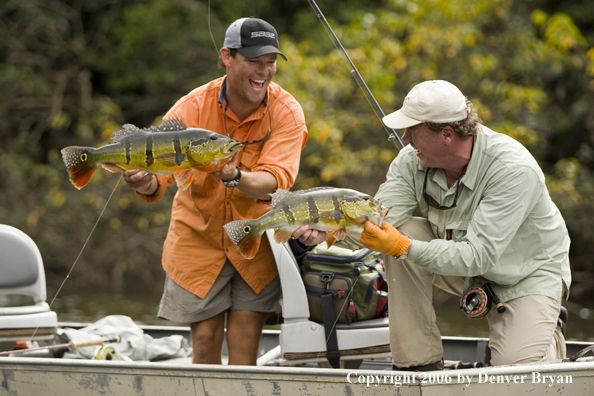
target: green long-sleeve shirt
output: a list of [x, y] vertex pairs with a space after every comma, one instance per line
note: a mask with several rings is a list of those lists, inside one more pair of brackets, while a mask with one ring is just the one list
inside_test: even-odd
[[[411, 218], [415, 209], [428, 219], [438, 239], [428, 242], [413, 240], [408, 256], [415, 263], [437, 274], [467, 277], [467, 286], [472, 282], [470, 278], [480, 275], [491, 281], [494, 290], [503, 302], [527, 295], [544, 295], [561, 301], [564, 290], [568, 291], [571, 279], [568, 255], [570, 241], [564, 220], [549, 195], [541, 169], [527, 149], [510, 137], [481, 126], [475, 139], [471, 159], [461, 182], [457, 206], [449, 210], [439, 210], [428, 206], [423, 199], [423, 184], [425, 172], [429, 171], [426, 192], [443, 205], [452, 205], [457, 183], [448, 188], [443, 170], [425, 168], [420, 165], [414, 150], [409, 145], [401, 151], [389, 168], [386, 182], [381, 185], [375, 197], [384, 204], [392, 207], [386, 220], [397, 227]], [[451, 240], [446, 240], [449, 233]]]

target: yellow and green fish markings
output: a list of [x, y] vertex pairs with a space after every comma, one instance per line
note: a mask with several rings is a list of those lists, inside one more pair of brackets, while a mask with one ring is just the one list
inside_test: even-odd
[[272, 196], [271, 210], [257, 219], [232, 221], [224, 226], [226, 233], [244, 257], [250, 259], [254, 257], [258, 251], [262, 235], [267, 229], [275, 229], [274, 239], [278, 243], [286, 242], [297, 228], [303, 225], [307, 225], [313, 229], [327, 232], [327, 244], [329, 248], [338, 240], [343, 240], [346, 235], [346, 228], [363, 225], [368, 219], [380, 227], [389, 209], [369, 195], [354, 190], [328, 187], [320, 187], [307, 190], [290, 191], [279, 189]]
[[98, 148], [73, 146], [64, 148], [61, 152], [73, 185], [79, 189], [88, 183], [98, 165], [112, 172], [118, 172], [131, 169], [143, 169], [156, 174], [174, 174], [178, 185], [185, 189], [191, 184], [194, 171], [213, 172], [219, 171], [242, 147], [241, 143], [212, 131], [198, 128], [188, 128], [179, 119], [167, 119], [160, 125], [142, 129], [130, 124], [126, 124], [112, 135], [113, 143]]

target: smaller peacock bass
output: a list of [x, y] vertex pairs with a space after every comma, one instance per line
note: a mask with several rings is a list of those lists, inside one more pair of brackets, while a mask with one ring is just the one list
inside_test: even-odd
[[258, 251], [262, 235], [267, 229], [276, 229], [274, 238], [277, 243], [283, 243], [287, 241], [295, 230], [303, 225], [308, 225], [310, 228], [327, 232], [327, 241], [328, 248], [337, 241], [345, 239], [347, 227], [362, 226], [368, 219], [381, 227], [384, 219], [390, 208], [386, 207], [369, 195], [354, 190], [328, 187], [319, 187], [306, 190], [290, 191], [278, 189], [272, 196], [271, 210], [257, 219], [232, 221], [224, 225], [226, 233], [244, 257], [250, 259], [254, 257]]
[[242, 147], [241, 143], [230, 138], [208, 130], [196, 128], [187, 128], [182, 121], [175, 119], [163, 120], [162, 125], [142, 129], [130, 124], [126, 124], [112, 135], [113, 143], [97, 148], [72, 146], [61, 149], [62, 156], [69, 173], [72, 184], [79, 189], [85, 186], [90, 180], [98, 165], [112, 172], [118, 172], [131, 169], [143, 169], [156, 174], [174, 174], [178, 185], [185, 189], [191, 184], [193, 171], [213, 172], [220, 171]]

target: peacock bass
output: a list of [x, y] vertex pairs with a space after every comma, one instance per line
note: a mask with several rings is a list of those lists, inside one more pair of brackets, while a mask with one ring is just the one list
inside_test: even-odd
[[73, 185], [80, 189], [89, 182], [98, 165], [112, 172], [118, 172], [131, 169], [143, 169], [156, 174], [174, 174], [178, 185], [185, 189], [191, 184], [193, 171], [215, 172], [221, 170], [223, 166], [231, 160], [232, 156], [242, 148], [242, 144], [230, 138], [208, 130], [196, 128], [187, 128], [182, 121], [175, 119], [163, 120], [162, 125], [142, 129], [130, 124], [126, 124], [112, 135], [113, 143], [98, 148], [73, 146], [64, 148], [61, 152]]
[[310, 228], [327, 232], [327, 246], [332, 246], [336, 241], [345, 239], [347, 227], [362, 226], [368, 219], [381, 227], [389, 209], [369, 195], [354, 190], [328, 187], [319, 187], [306, 190], [290, 191], [279, 189], [272, 195], [271, 210], [257, 219], [232, 221], [224, 225], [226, 233], [244, 257], [250, 259], [254, 257], [258, 251], [262, 235], [267, 229], [276, 229], [274, 238], [277, 243], [282, 243], [287, 241], [295, 230], [303, 225], [308, 225]]

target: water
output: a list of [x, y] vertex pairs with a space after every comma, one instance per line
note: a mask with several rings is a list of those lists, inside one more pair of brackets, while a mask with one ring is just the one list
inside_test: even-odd
[[[60, 322], [90, 323], [108, 315], [123, 315], [131, 317], [136, 323], [151, 325], [186, 325], [161, 319], [157, 317], [160, 294], [153, 293], [149, 294], [128, 294], [124, 295], [108, 294], [64, 295], [60, 296], [54, 301], [52, 308], [57, 314]], [[473, 320], [466, 317], [459, 309], [459, 303], [457, 298], [449, 298], [436, 305], [437, 322], [443, 336], [488, 337], [489, 331], [486, 319]], [[590, 309], [572, 302], [566, 302], [566, 306], [570, 312], [566, 340], [589, 341], [594, 342], [594, 315]]]
[[160, 296], [156, 294], [119, 294], [103, 293], [101, 294], [94, 294], [62, 295], [56, 298], [52, 306], [52, 310], [58, 314], [58, 318], [59, 322], [91, 323], [109, 315], [123, 315], [128, 316], [134, 320], [137, 324], [154, 325], [163, 325], [168, 326], [185, 324], [177, 323], [158, 318], [157, 314]]

